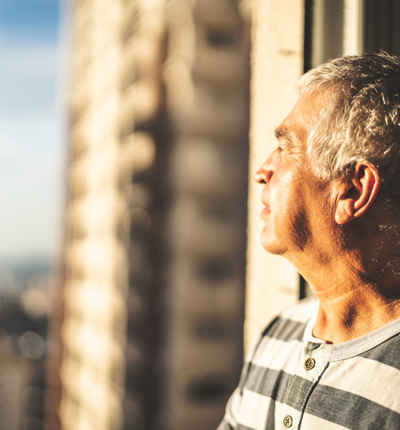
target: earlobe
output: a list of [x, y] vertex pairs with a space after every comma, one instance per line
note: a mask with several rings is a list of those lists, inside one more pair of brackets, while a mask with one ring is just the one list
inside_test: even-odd
[[349, 222], [365, 213], [377, 196], [379, 191], [381, 181], [377, 169], [371, 164], [364, 162], [359, 162], [354, 168], [351, 177], [346, 181], [342, 180], [337, 186], [337, 201], [335, 213], [335, 220], [338, 224], [342, 225]]

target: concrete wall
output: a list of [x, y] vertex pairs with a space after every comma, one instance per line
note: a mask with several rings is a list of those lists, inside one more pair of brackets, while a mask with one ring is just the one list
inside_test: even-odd
[[260, 201], [261, 187], [252, 180], [252, 176], [267, 156], [276, 146], [274, 130], [291, 109], [297, 98], [296, 82], [303, 72], [303, 57], [304, 1], [282, 0], [255, 0], [253, 14], [252, 78], [251, 85], [251, 125], [250, 136], [251, 140], [250, 161], [248, 231], [246, 312], [245, 329], [245, 350], [255, 340], [267, 322], [281, 310], [297, 300], [299, 276], [293, 267], [281, 257], [269, 255], [261, 248], [260, 237], [263, 223], [259, 216], [262, 206]]

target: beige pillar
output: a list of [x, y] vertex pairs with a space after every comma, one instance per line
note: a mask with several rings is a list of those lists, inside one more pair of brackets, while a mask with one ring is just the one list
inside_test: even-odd
[[298, 275], [295, 269], [281, 257], [269, 255], [264, 251], [260, 243], [260, 235], [263, 223], [259, 216], [262, 206], [260, 201], [261, 187], [252, 181], [252, 175], [266, 157], [276, 146], [274, 135], [274, 129], [288, 113], [297, 98], [296, 83], [303, 71], [303, 49], [304, 1], [282, 0], [257, 0], [254, 5], [253, 24], [252, 78], [251, 129], [249, 207], [247, 287], [245, 333], [245, 349], [255, 340], [267, 322], [282, 309], [295, 302], [298, 296]]
[[344, 22], [343, 55], [349, 55], [363, 52], [363, 31], [364, 3], [362, 0], [344, 0]]

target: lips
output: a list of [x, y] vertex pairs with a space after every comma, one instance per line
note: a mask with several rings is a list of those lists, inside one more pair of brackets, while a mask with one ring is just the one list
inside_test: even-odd
[[260, 213], [260, 217], [264, 220], [271, 212], [270, 206], [268, 205], [264, 205], [264, 207]]

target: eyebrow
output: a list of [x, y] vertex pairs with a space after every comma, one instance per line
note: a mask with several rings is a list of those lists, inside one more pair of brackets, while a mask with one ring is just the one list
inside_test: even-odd
[[288, 140], [288, 141], [292, 141], [292, 137], [291, 134], [287, 128], [281, 127], [283, 128], [276, 128], [274, 132], [275, 134], [276, 139], [284, 138]]
[[293, 133], [286, 128], [284, 127], [280, 127], [282, 128], [276, 128], [275, 131], [275, 136], [277, 140], [280, 140], [281, 144], [284, 144], [288, 149], [296, 146], [294, 138]]
[[299, 149], [299, 144], [296, 139], [294, 133], [287, 128], [285, 127], [277, 127], [274, 132], [276, 139], [280, 141], [280, 145], [285, 147], [286, 149], [290, 151], [297, 150]]

